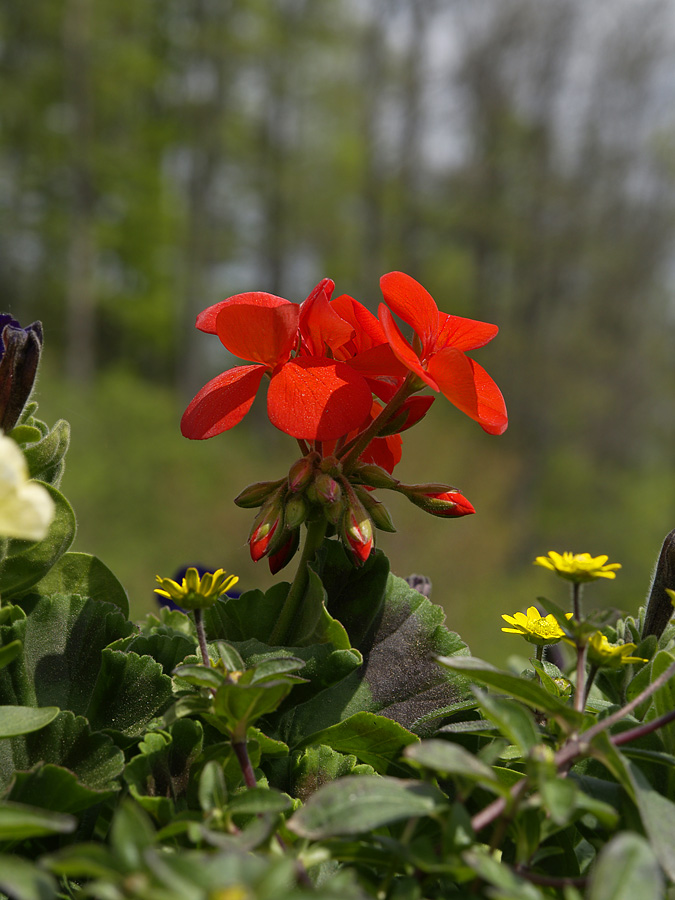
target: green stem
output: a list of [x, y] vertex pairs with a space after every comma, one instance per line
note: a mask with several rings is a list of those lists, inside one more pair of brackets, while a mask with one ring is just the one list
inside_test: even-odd
[[589, 671], [584, 694], [584, 708], [585, 708], [590, 692], [599, 668], [597, 665], [590, 665]]
[[307, 534], [296, 574], [279, 616], [269, 639], [270, 645], [279, 646], [285, 644], [292, 624], [301, 600], [305, 592], [308, 581], [308, 565], [313, 559], [325, 536], [328, 522], [322, 517], [307, 523]]
[[585, 680], [586, 672], [585, 668], [587, 653], [587, 643], [581, 646], [577, 645], [576, 689], [574, 701], [574, 708], [579, 712], [583, 712], [585, 705], [586, 694], [585, 689]]
[[203, 616], [203, 610], [199, 609], [195, 609], [194, 614], [197, 636], [202, 658], [203, 665], [207, 667], [211, 667], [211, 664], [208, 652], [206, 635]]
[[408, 397], [420, 389], [417, 384], [419, 380], [412, 372], [408, 374], [393, 397], [366, 429], [348, 446], [348, 451], [341, 460], [343, 474], [348, 476], [363, 451], [382, 429], [398, 411]]
[[581, 622], [580, 605], [582, 590], [582, 584], [575, 581], [572, 585], [573, 615], [576, 622]]

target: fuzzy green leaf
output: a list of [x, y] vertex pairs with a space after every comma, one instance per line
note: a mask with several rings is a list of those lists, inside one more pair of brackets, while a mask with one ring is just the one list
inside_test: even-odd
[[592, 871], [586, 900], [661, 900], [664, 894], [664, 879], [652, 848], [641, 835], [631, 832], [622, 832], [614, 837], [601, 851]]
[[486, 788], [500, 794], [505, 793], [498, 779], [491, 768], [481, 761], [475, 754], [471, 753], [460, 745], [439, 739], [428, 739], [416, 745], [407, 747], [404, 753], [405, 757], [416, 763], [420, 766], [441, 774], [458, 777], [481, 783]]
[[59, 713], [58, 707], [45, 707], [37, 709], [32, 707], [4, 705], [0, 707], [0, 738], [12, 737], [36, 731], [44, 727], [52, 721]]
[[333, 837], [363, 834], [391, 823], [415, 817], [428, 816], [449, 806], [447, 799], [435, 786], [417, 781], [402, 780], [385, 776], [378, 777], [348, 776], [323, 786], [310, 797], [305, 805], [295, 813], [287, 823], [290, 830], [302, 837], [317, 840]]
[[45, 576], [33, 587], [36, 593], [46, 595], [55, 593], [78, 594], [94, 600], [99, 600], [112, 604], [120, 609], [126, 618], [129, 614], [129, 602], [127, 593], [120, 582], [108, 567], [95, 556], [79, 552], [66, 552]]

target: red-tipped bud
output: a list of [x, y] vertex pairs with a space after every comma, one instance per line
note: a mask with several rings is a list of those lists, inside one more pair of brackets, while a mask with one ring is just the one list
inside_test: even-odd
[[276, 534], [280, 534], [283, 528], [283, 504], [280, 490], [264, 504], [254, 521], [248, 541], [251, 557], [256, 562], [274, 550], [272, 542]]
[[313, 477], [315, 468], [320, 458], [319, 453], [313, 452], [296, 461], [291, 467], [288, 474], [288, 484], [289, 490], [293, 493], [298, 493], [303, 491], [310, 483]]
[[287, 539], [283, 545], [275, 552], [269, 555], [268, 560], [270, 571], [274, 575], [285, 567], [291, 560], [297, 551], [299, 546], [299, 529], [296, 528], [289, 533]]
[[373, 547], [373, 529], [372, 522], [365, 508], [354, 491], [350, 491], [347, 504], [340, 527], [340, 537], [345, 547], [349, 552], [355, 565], [360, 566], [367, 560]]
[[459, 491], [446, 485], [430, 484], [418, 485], [401, 486], [399, 489], [408, 499], [428, 513], [441, 517], [460, 517], [475, 513], [475, 508]]
[[354, 490], [364, 506], [372, 520], [374, 525], [380, 530], [391, 533], [395, 533], [396, 529], [386, 506], [364, 488], [356, 486]]
[[352, 478], [369, 487], [385, 489], [398, 489], [400, 482], [382, 467], [374, 464], [363, 464], [356, 467], [353, 473]]
[[273, 482], [261, 482], [250, 485], [246, 488], [235, 498], [234, 503], [241, 508], [256, 508], [262, 506], [270, 497], [283, 483], [284, 479]]

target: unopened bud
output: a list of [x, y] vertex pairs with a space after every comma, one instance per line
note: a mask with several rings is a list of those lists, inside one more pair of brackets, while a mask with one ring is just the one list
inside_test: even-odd
[[280, 534], [283, 528], [283, 504], [280, 490], [264, 504], [255, 519], [248, 540], [252, 561], [256, 561], [274, 551], [272, 542], [276, 534]]
[[475, 507], [458, 491], [445, 485], [431, 484], [425, 485], [400, 485], [399, 491], [415, 504], [430, 514], [442, 517], [459, 517], [475, 513]]
[[433, 396], [426, 395], [424, 396], [414, 396], [407, 399], [401, 407], [397, 414], [389, 421], [379, 433], [380, 437], [396, 434], [408, 429], [414, 425], [424, 417], [435, 399]]
[[356, 494], [352, 491], [349, 497], [340, 528], [340, 536], [344, 546], [350, 552], [353, 562], [358, 566], [362, 565], [368, 558], [373, 547], [373, 529], [370, 517]]
[[42, 324], [38, 321], [23, 329], [10, 314], [1, 314], [0, 319], [0, 429], [7, 433], [13, 429], [19, 419], [33, 388], [43, 343]]
[[363, 464], [355, 468], [351, 477], [363, 484], [373, 488], [390, 489], [398, 489], [400, 482], [383, 468], [374, 464]]
[[288, 484], [289, 490], [293, 493], [298, 493], [303, 491], [310, 483], [313, 477], [316, 465], [320, 458], [319, 453], [313, 452], [296, 461], [291, 467], [288, 474]]
[[290, 561], [298, 550], [299, 544], [299, 529], [296, 528], [288, 533], [286, 541], [273, 553], [269, 555], [268, 562], [271, 574], [274, 575], [285, 567]]
[[292, 530], [296, 529], [306, 520], [309, 509], [308, 504], [303, 495], [299, 494], [294, 494], [285, 502], [284, 519], [285, 527]]
[[315, 478], [314, 485], [318, 502], [327, 506], [332, 505], [340, 500], [342, 495], [342, 489], [337, 481], [332, 476], [325, 473], [321, 473]]
[[256, 508], [262, 506], [269, 497], [284, 483], [285, 478], [277, 481], [271, 482], [271, 481], [255, 483], [246, 488], [235, 498], [234, 503], [241, 508]]
[[384, 504], [376, 499], [373, 495], [363, 488], [356, 486], [354, 490], [366, 509], [374, 524], [378, 529], [395, 534], [396, 530], [388, 510]]

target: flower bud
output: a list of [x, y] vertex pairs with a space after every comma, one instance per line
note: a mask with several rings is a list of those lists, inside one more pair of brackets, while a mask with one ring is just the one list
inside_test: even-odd
[[388, 510], [384, 504], [378, 500], [364, 488], [356, 486], [354, 490], [366, 509], [374, 524], [378, 529], [395, 534], [396, 530]]
[[283, 530], [283, 505], [281, 491], [279, 490], [265, 502], [255, 519], [248, 540], [250, 552], [253, 561], [257, 561], [273, 551], [272, 543], [274, 536]]
[[315, 478], [314, 485], [317, 501], [326, 507], [334, 504], [340, 500], [342, 495], [342, 489], [337, 481], [332, 476], [325, 473], [321, 473]]
[[271, 574], [274, 575], [286, 566], [297, 552], [299, 545], [299, 529], [297, 528], [288, 533], [288, 537], [279, 549], [269, 555], [268, 562]]
[[351, 477], [372, 488], [395, 489], [399, 488], [400, 482], [390, 474], [383, 468], [374, 464], [359, 465], [355, 468]]
[[309, 509], [308, 504], [303, 495], [299, 494], [294, 494], [285, 502], [284, 517], [285, 528], [292, 530], [296, 529], [306, 520]]
[[398, 412], [384, 427], [379, 433], [380, 437], [396, 434], [408, 429], [414, 425], [425, 416], [435, 399], [433, 396], [425, 395], [423, 396], [412, 396], [405, 401]]
[[319, 453], [313, 452], [296, 461], [291, 467], [288, 474], [288, 484], [289, 490], [293, 493], [298, 493], [304, 491], [312, 480], [315, 467], [320, 458]]
[[270, 481], [255, 483], [246, 488], [235, 498], [234, 503], [241, 508], [256, 508], [262, 506], [269, 497], [284, 483], [285, 479], [272, 482]]
[[43, 341], [42, 326], [39, 321], [24, 328], [8, 314], [1, 314], [0, 319], [0, 429], [7, 433], [12, 430], [17, 423], [32, 390], [40, 357]]
[[430, 514], [442, 517], [459, 517], [475, 513], [475, 508], [459, 491], [446, 485], [434, 484], [425, 484], [421, 485], [401, 485], [398, 490], [415, 504]]
[[373, 529], [370, 517], [356, 494], [352, 491], [349, 496], [340, 527], [340, 537], [345, 547], [350, 554], [355, 565], [360, 566], [367, 560], [373, 547]]

